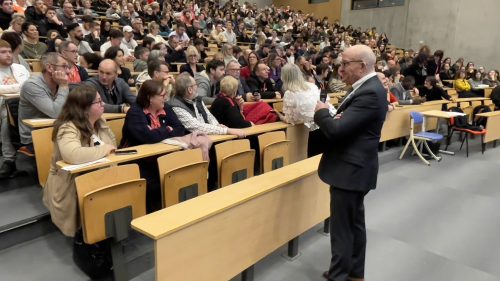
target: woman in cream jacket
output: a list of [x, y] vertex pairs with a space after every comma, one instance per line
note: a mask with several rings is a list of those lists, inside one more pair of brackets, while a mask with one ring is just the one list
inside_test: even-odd
[[74, 175], [57, 167], [55, 162], [62, 160], [69, 164], [79, 164], [100, 159], [110, 154], [116, 147], [116, 141], [112, 132], [101, 117], [104, 111], [104, 104], [96, 89], [91, 86], [84, 85], [76, 88], [70, 93], [60, 115], [54, 124], [54, 129], [52, 137], [54, 148], [50, 171], [44, 188], [43, 201], [50, 212], [53, 223], [67, 236], [73, 237], [80, 226], [78, 214], [78, 206]]

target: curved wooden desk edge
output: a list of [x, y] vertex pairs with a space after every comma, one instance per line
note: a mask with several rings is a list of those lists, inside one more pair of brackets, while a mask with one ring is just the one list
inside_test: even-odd
[[[281, 187], [293, 181], [296, 181], [317, 172], [317, 168], [320, 160], [321, 155], [307, 159], [261, 175], [250, 178], [221, 189], [217, 190], [145, 216], [132, 221], [132, 228], [152, 239], [157, 240], [183, 229], [189, 226], [225, 211], [226, 210]], [[158, 221], [166, 222], [158, 225]]]
[[[80, 173], [82, 172], [110, 166], [139, 159], [145, 158], [150, 156], [164, 154], [180, 150], [183, 149], [179, 146], [176, 146], [163, 143], [158, 143], [154, 144], [149, 144], [130, 147], [127, 149], [133, 149], [138, 150], [136, 154], [125, 155], [121, 155], [111, 154], [106, 157], [109, 161], [107, 162], [85, 166], [74, 170], [68, 172], [74, 174]], [[55, 164], [61, 169], [65, 167], [70, 165], [61, 160]]]

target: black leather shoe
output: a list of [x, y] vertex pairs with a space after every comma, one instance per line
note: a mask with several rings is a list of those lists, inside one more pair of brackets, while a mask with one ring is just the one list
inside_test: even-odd
[[0, 168], [0, 179], [9, 178], [11, 178], [15, 176], [17, 171], [15, 162], [13, 161], [4, 161], [1, 167]]

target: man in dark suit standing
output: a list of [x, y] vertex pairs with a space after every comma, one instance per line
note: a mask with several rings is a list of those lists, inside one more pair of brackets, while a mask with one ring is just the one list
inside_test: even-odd
[[364, 266], [366, 246], [366, 235], [364, 209], [364, 197], [371, 189], [375, 189], [376, 185], [378, 169], [378, 146], [382, 127], [387, 111], [387, 105], [386, 92], [374, 71], [375, 55], [369, 47], [362, 45], [357, 45], [347, 49], [343, 52], [341, 65], [339, 72], [343, 82], [352, 86], [353, 89], [338, 108], [336, 115], [331, 116], [327, 105], [319, 101], [315, 110], [314, 121], [320, 128], [326, 138], [324, 152], [318, 170], [321, 180], [330, 185], [331, 203], [330, 231], [332, 256], [330, 268], [324, 275], [327, 280], [336, 281], [359, 281], [364, 280]]

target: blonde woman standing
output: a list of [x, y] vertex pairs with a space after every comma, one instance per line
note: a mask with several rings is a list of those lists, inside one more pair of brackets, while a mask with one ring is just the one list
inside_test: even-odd
[[[321, 145], [323, 135], [314, 122], [314, 110], [317, 103], [320, 99], [320, 91], [316, 85], [305, 80], [301, 70], [296, 64], [287, 63], [281, 70], [281, 79], [283, 83], [282, 88], [284, 92], [283, 103], [283, 111], [284, 115], [279, 114], [282, 121], [292, 124], [304, 124], [310, 131], [308, 145], [308, 158], [321, 153]], [[330, 110], [334, 110], [333, 105]]]

